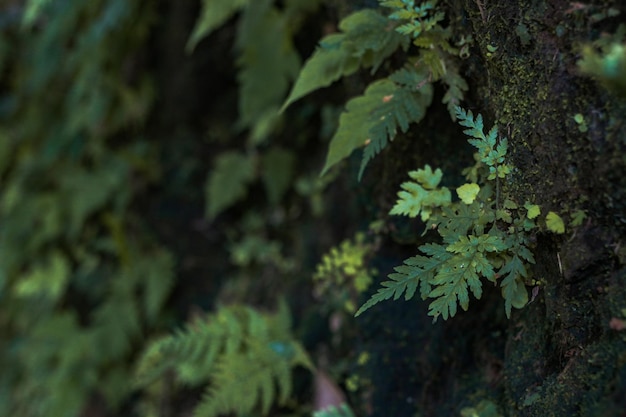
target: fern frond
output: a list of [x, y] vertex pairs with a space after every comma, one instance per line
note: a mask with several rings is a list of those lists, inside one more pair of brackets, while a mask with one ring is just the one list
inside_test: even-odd
[[218, 357], [225, 352], [234, 353], [242, 350], [248, 325], [244, 322], [255, 313], [244, 307], [233, 306], [222, 309], [212, 317], [192, 323], [170, 335], [153, 342], [139, 360], [136, 371], [136, 385], [144, 386], [162, 375], [168, 370], [174, 370], [181, 382], [193, 386], [206, 381], [210, 372], [213, 368]]
[[347, 102], [345, 111], [341, 114], [338, 128], [330, 143], [328, 152], [322, 174], [326, 173], [331, 167], [348, 156], [356, 149], [365, 145], [369, 136], [369, 130], [374, 123], [370, 117], [376, 109], [384, 104], [385, 97], [392, 95], [395, 91], [395, 85], [390, 80], [381, 80], [371, 84], [366, 90], [364, 95], [354, 98]]
[[393, 140], [397, 133], [398, 127], [404, 133], [408, 130], [410, 123], [416, 123], [423, 119], [427, 108], [430, 104], [432, 97], [431, 95], [425, 96], [423, 92], [416, 93], [403, 89], [397, 88], [394, 94], [387, 96], [388, 98], [384, 106], [380, 106], [371, 116], [375, 122], [372, 125], [369, 130], [369, 143], [365, 146], [359, 171], [358, 178], [360, 180], [368, 163], [379, 153], [385, 148], [389, 141]]
[[[418, 69], [418, 65], [412, 64], [410, 66], [406, 66], [392, 73], [388, 78], [399, 86], [409, 91], [416, 92], [420, 90], [429, 82], [428, 78], [428, 74], [426, 71]], [[427, 94], [425, 90], [424, 94]]]
[[446, 260], [430, 283], [435, 287], [428, 296], [435, 299], [429, 306], [429, 314], [436, 320], [441, 315], [444, 320], [455, 315], [457, 310], [457, 302], [466, 312], [469, 305], [468, 287], [476, 299], [482, 298], [482, 284], [480, 278], [484, 277], [495, 283], [495, 272], [492, 264], [487, 257], [488, 253], [505, 251], [507, 247], [505, 243], [499, 236], [487, 235], [481, 236], [460, 236], [456, 242], [448, 246], [445, 251], [455, 254]]
[[481, 113], [475, 119], [472, 110], [467, 110], [467, 111], [460, 107], [456, 107], [456, 115], [458, 122], [461, 126], [470, 128], [463, 131], [465, 135], [481, 140], [486, 140], [483, 130], [483, 121]]
[[342, 77], [352, 74], [361, 67], [371, 67], [375, 70], [384, 60], [400, 47], [406, 48], [408, 44], [407, 39], [394, 31], [388, 28], [388, 20], [383, 16], [372, 10], [365, 9], [354, 13], [342, 20], [339, 25], [340, 33], [329, 35], [322, 39], [316, 51], [305, 63], [288, 97], [282, 107], [281, 112], [292, 103], [313, 91], [328, 86]]
[[420, 250], [429, 256], [422, 256], [418, 255], [405, 260], [403, 265], [394, 268], [395, 272], [387, 277], [391, 280], [383, 282], [377, 292], [364, 304], [360, 307], [355, 316], [359, 315], [380, 302], [392, 298], [396, 300], [404, 294], [405, 300], [412, 299], [419, 285], [422, 299], [425, 299], [431, 291], [431, 282], [436, 272], [452, 255], [443, 246], [434, 244], [427, 244], [420, 247]]
[[437, 218], [435, 223], [438, 225], [438, 232], [443, 238], [445, 243], [450, 244], [454, 243], [459, 236], [465, 236], [469, 234], [476, 234], [480, 235], [484, 233], [485, 226], [491, 223], [496, 219], [492, 210], [481, 210], [481, 203], [476, 201], [470, 205], [464, 204], [456, 204], [442, 208], [441, 215]]
[[201, 417], [212, 417], [235, 411], [239, 414], [249, 413], [258, 406], [261, 411], [262, 415], [267, 415], [273, 403], [283, 404], [288, 400], [292, 390], [291, 368], [299, 365], [309, 367], [310, 363], [301, 347], [295, 342], [282, 342], [266, 343], [261, 340], [253, 340], [247, 347], [244, 354], [228, 354], [223, 356], [211, 376], [211, 384], [205, 396], [194, 412], [194, 416]]
[[483, 120], [480, 114], [474, 119], [471, 111], [467, 112], [459, 107], [456, 110], [456, 115], [461, 125], [470, 128], [463, 132], [472, 138], [467, 141], [477, 149], [478, 160], [487, 166], [489, 172], [487, 178], [491, 180], [497, 177], [504, 178], [510, 171], [510, 167], [504, 163], [504, 158], [507, 152], [508, 146], [508, 142], [507, 138], [498, 139], [498, 132], [497, 125], [494, 125], [486, 135], [483, 130]]
[[[539, 207], [528, 202], [523, 206], [526, 216], [515, 218], [510, 211], [520, 208], [513, 200], [505, 199], [501, 208], [498, 201], [497, 182], [495, 196], [492, 182], [480, 186], [475, 183], [480, 168], [489, 167], [488, 181], [505, 175], [510, 168], [503, 162], [507, 151], [507, 138], [499, 139], [496, 125], [485, 135], [482, 116], [456, 106], [455, 111], [459, 124], [467, 128], [464, 133], [471, 138], [467, 141], [478, 149], [474, 156], [477, 163], [467, 175], [474, 180], [457, 188], [457, 193], [461, 201], [452, 203], [449, 196], [441, 200], [435, 192], [443, 190], [438, 188], [442, 175], [440, 169], [433, 172], [428, 164], [424, 169], [408, 173], [414, 181], [401, 184], [400, 198], [390, 213], [414, 217], [420, 213], [430, 229], [436, 229], [444, 244], [426, 244], [419, 248], [423, 254], [408, 259], [389, 276], [390, 280], [382, 283], [382, 287], [357, 311], [357, 316], [379, 302], [390, 298], [397, 299], [404, 294], [406, 300], [413, 297], [419, 284], [423, 299], [434, 298], [429, 305], [429, 314], [435, 322], [439, 316], [445, 320], [456, 315], [459, 304], [464, 311], [468, 309], [470, 291], [477, 300], [482, 296], [482, 277], [495, 284], [500, 277], [504, 277], [500, 284], [505, 302], [505, 310], [508, 318], [513, 307], [520, 308], [529, 302], [524, 280], [529, 274], [523, 261], [534, 264], [534, 256], [528, 248], [528, 238], [521, 232], [527, 232], [536, 226], [533, 220], [540, 212]], [[499, 228], [500, 224], [506, 224], [506, 231]]]
[[216, 416], [230, 412], [247, 413], [258, 407], [266, 414], [274, 402], [284, 403], [290, 395], [292, 389], [291, 370], [298, 365], [311, 370], [315, 369], [305, 350], [291, 335], [291, 320], [286, 303], [281, 302], [275, 314], [262, 314], [247, 306], [232, 306], [220, 308], [217, 313], [204, 320], [188, 325], [186, 329], [156, 341], [151, 344], [140, 360], [136, 372], [136, 385], [144, 386], [165, 375], [166, 370], [173, 370], [177, 381], [192, 385], [209, 382], [207, 393], [195, 412], [196, 416]]
[[[466, 268], [459, 272], [458, 270], [459, 266], [446, 265], [438, 274], [434, 283], [438, 285], [432, 290], [429, 296], [436, 299], [429, 304], [429, 315], [433, 316], [433, 322], [441, 315], [445, 321], [449, 317], [455, 317], [457, 310], [457, 303], [461, 305], [464, 310], [467, 310], [469, 303], [469, 298], [467, 288], [469, 283], [473, 287], [475, 296], [479, 298], [482, 293], [480, 281], [476, 273], [470, 268]], [[457, 261], [461, 258], [456, 256]]]

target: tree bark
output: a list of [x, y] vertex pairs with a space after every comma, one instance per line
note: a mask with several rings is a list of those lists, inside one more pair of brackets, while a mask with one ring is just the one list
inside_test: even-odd
[[[431, 327], [423, 306], [384, 302], [385, 314], [364, 314], [361, 322], [363, 350], [382, 352], [383, 357], [361, 372], [362, 379], [372, 387], [367, 398], [372, 415], [407, 415], [416, 408], [425, 416], [457, 415], [465, 407], [475, 407], [485, 398], [505, 416], [620, 416], [626, 409], [626, 332], [623, 328], [626, 317], [626, 253], [624, 247], [626, 235], [626, 137], [624, 100], [579, 72], [580, 46], [599, 37], [602, 32], [613, 33], [626, 14], [623, 5], [619, 16], [595, 22], [591, 15], [607, 10], [607, 2], [578, 3], [548, 0], [495, 2], [475, 0], [458, 0], [445, 4], [454, 35], [471, 35], [474, 42], [462, 71], [471, 88], [466, 106], [485, 117], [487, 127], [497, 122], [501, 134], [509, 138], [509, 157], [515, 168], [511, 180], [502, 186], [516, 201], [540, 204], [543, 215], [554, 210], [569, 224], [571, 214], [582, 209], [588, 216], [580, 227], [568, 227], [565, 234], [540, 233], [535, 242], [534, 278], [542, 283], [530, 289], [534, 300], [522, 310], [515, 311], [509, 321], [504, 316], [498, 289], [484, 295], [481, 301], [472, 300], [469, 312]], [[436, 144], [428, 141], [415, 145], [399, 140], [383, 159], [383, 190], [396, 190], [399, 160], [415, 170], [414, 161], [407, 161], [406, 155], [431, 153]], [[422, 130], [442, 138], [441, 123], [445, 123], [446, 109], [435, 105], [425, 121]], [[581, 133], [573, 115], [583, 114], [589, 130]], [[384, 254], [379, 269], [387, 272], [397, 259], [384, 261]], [[444, 166], [457, 151], [448, 146]], [[388, 248], [397, 258], [402, 250]]]

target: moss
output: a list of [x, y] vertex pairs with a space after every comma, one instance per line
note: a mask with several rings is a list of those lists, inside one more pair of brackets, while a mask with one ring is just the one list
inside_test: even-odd
[[[510, 324], [505, 361], [506, 404], [510, 415], [528, 416], [541, 415], [616, 415], [623, 400], [616, 398], [616, 390], [624, 387], [623, 340], [606, 330], [610, 317], [618, 312], [615, 300], [625, 300], [623, 290], [616, 288], [625, 284], [624, 274], [614, 274], [616, 256], [613, 252], [624, 235], [624, 222], [616, 213], [623, 212], [624, 182], [624, 130], [619, 120], [624, 114], [624, 104], [576, 72], [577, 44], [595, 36], [589, 16], [565, 13], [570, 7], [569, 2], [533, 2], [521, 0], [507, 5], [483, 2], [482, 14], [475, 2], [465, 1], [476, 44], [469, 62], [470, 84], [476, 87], [475, 104], [482, 111], [491, 113], [499, 122], [502, 131], [507, 133], [515, 170], [514, 180], [506, 184], [507, 192], [518, 201], [530, 200], [542, 206], [542, 211], [555, 210], [568, 219], [567, 213], [584, 207], [590, 218], [577, 229], [569, 228], [567, 238], [539, 237], [536, 245], [537, 265], [535, 275], [547, 282], [536, 301], [520, 313], [519, 318]], [[581, 132], [572, 116], [580, 112], [588, 124], [588, 132]], [[525, 26], [524, 40], [510, 28], [512, 24]], [[606, 290], [598, 292], [598, 282], [613, 282]], [[496, 52], [489, 52], [488, 45], [497, 46]], [[609, 31], [614, 21], [602, 28]]]

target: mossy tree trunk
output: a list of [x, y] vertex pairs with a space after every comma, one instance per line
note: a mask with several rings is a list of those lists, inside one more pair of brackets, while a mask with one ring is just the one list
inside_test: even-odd
[[[474, 43], [463, 70], [471, 90], [466, 105], [500, 127], [500, 133], [509, 137], [509, 156], [515, 168], [512, 179], [502, 186], [518, 202], [530, 201], [541, 206], [543, 216], [550, 211], [558, 212], [566, 223], [566, 234], [539, 233], [535, 243], [534, 279], [540, 283], [530, 290], [534, 301], [507, 320], [500, 311], [502, 300], [495, 296], [471, 305], [469, 312], [432, 327], [423, 317], [425, 308], [416, 311], [410, 306], [387, 306], [385, 317], [364, 319], [360, 326], [365, 329], [364, 350], [384, 350], [385, 356], [362, 375], [374, 385], [388, 384], [387, 392], [374, 387], [374, 415], [385, 415], [385, 405], [404, 403], [394, 408], [395, 415], [405, 415], [416, 403], [421, 415], [458, 415], [461, 408], [475, 406], [484, 398], [497, 405], [500, 413], [512, 416], [620, 416], [626, 408], [626, 330], [622, 332], [626, 317], [626, 151], [625, 100], [579, 72], [578, 64], [582, 44], [596, 40], [603, 32], [614, 33], [626, 15], [626, 7], [614, 2], [524, 1], [493, 2], [476, 0], [458, 0], [446, 4], [453, 31], [473, 38]], [[407, 149], [389, 151], [384, 168], [385, 179], [398, 172], [398, 158], [406, 159]], [[570, 228], [571, 214], [583, 209], [587, 216], [582, 225]], [[622, 11], [616, 18], [599, 18], [610, 6]], [[582, 114], [588, 129], [584, 133], [573, 117]], [[442, 134], [440, 124], [429, 127], [426, 119], [424, 127]], [[416, 153], [428, 152], [422, 141]], [[392, 383], [402, 377], [407, 384]], [[396, 150], [410, 145], [394, 144]], [[376, 339], [385, 333], [385, 342]], [[434, 114], [427, 119], [440, 120]]]
[[[614, 31], [618, 21], [607, 20], [593, 24], [592, 15], [608, 8], [603, 2], [582, 5], [564, 1], [472, 2], [465, 3], [479, 56], [475, 63], [478, 76], [473, 81], [478, 105], [492, 114], [509, 135], [515, 166], [519, 169], [508, 190], [520, 201], [529, 200], [540, 204], [543, 210], [558, 212], [567, 221], [575, 210], [583, 209], [589, 216], [582, 226], [568, 230], [564, 235], [539, 237], [535, 251], [538, 260], [535, 275], [546, 284], [536, 287], [537, 297], [534, 303], [513, 318], [508, 331], [504, 368], [507, 408], [510, 415], [616, 415], [626, 407], [622, 394], [626, 389], [626, 345], [617, 320], [625, 316], [626, 301], [623, 241], [626, 236], [625, 165], [626, 131], [623, 125], [624, 103], [590, 79], [582, 77], [577, 67], [581, 43], [591, 41], [600, 30]], [[587, 131], [581, 132], [573, 117], [582, 113], [589, 126]]]

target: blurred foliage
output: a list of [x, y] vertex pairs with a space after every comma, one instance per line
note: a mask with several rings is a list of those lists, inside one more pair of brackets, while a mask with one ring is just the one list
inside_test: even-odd
[[158, 324], [173, 282], [174, 259], [151, 237], [143, 222], [130, 210], [134, 197], [161, 175], [150, 144], [136, 131], [145, 121], [153, 99], [153, 84], [137, 63], [137, 48], [147, 41], [153, 8], [138, 1], [115, 0], [111, 1], [29, 1], [22, 10], [17, 2], [3, 10], [1, 36], [3, 48], [0, 172], [3, 178], [0, 193], [0, 239], [3, 257], [0, 266], [0, 360], [2, 364], [0, 414], [20, 416], [77, 416], [89, 398], [97, 393], [113, 408], [123, 403], [131, 392], [128, 362], [143, 339], [144, 332]]
[[615, 93], [621, 97], [626, 97], [626, 52], [626, 47], [624, 43], [626, 39], [626, 25], [622, 24], [615, 33], [610, 35], [606, 34], [592, 43], [584, 45], [582, 49], [582, 58], [578, 63], [579, 68], [582, 73], [592, 77], [600, 82], [607, 90]]
[[[158, 1], [99, 0], [86, 2], [72, 0], [50, 1], [33, 0], [7, 3], [0, 12], [0, 119], [0, 176], [0, 243], [3, 247], [0, 268], [0, 414], [19, 416], [79, 416], [96, 403], [112, 414], [121, 409], [138, 410], [131, 399], [139, 387], [132, 385], [133, 362], [139, 350], [155, 351], [146, 341], [163, 330], [177, 312], [165, 307], [176, 285], [180, 261], [160, 240], [158, 228], [144, 211], [154, 192], [170, 180], [163, 171], [165, 146], [151, 134], [150, 123], [158, 92], [149, 59], [161, 8]], [[280, 128], [278, 109], [300, 65], [291, 41], [304, 14], [315, 10], [317, 2], [288, 1], [279, 9], [271, 1], [249, 2], [207, 1], [188, 44], [189, 50], [239, 11], [237, 37], [234, 45], [240, 94], [237, 126], [234, 133], [248, 131], [246, 148], [227, 150], [215, 155], [206, 185], [207, 217], [212, 219], [246, 198], [251, 187], [260, 182], [266, 190], [268, 209], [275, 210], [279, 226], [282, 200], [294, 185], [295, 157], [293, 150], [267, 142], [270, 134]], [[215, 380], [198, 414], [217, 414], [226, 409], [220, 399], [236, 366], [258, 396], [231, 397], [231, 406], [249, 411], [259, 402], [266, 413], [274, 402], [274, 379], [277, 383], [281, 404], [291, 396], [291, 367], [297, 363], [313, 367], [298, 343], [290, 336], [288, 314], [284, 305], [276, 317], [265, 316], [248, 307], [221, 310], [217, 317], [237, 317], [245, 321], [237, 356], [221, 355], [214, 368], [195, 368], [197, 381]], [[230, 230], [230, 264], [250, 274], [268, 265], [284, 272], [293, 270], [293, 262], [283, 255], [277, 240], [267, 237], [266, 218], [254, 229], [244, 223]], [[300, 192], [303, 207], [314, 189]], [[144, 406], [154, 393], [146, 387]], [[249, 379], [252, 366], [258, 379]], [[221, 325], [234, 325], [233, 319]]]
[[[136, 374], [138, 387], [143, 387], [156, 384], [165, 388], [164, 380], [170, 379], [173, 370], [176, 383], [189, 386], [203, 385], [210, 382], [207, 393], [193, 413], [197, 416], [216, 416], [231, 412], [246, 414], [259, 407], [263, 415], [267, 415], [274, 401], [284, 404], [290, 397], [293, 385], [290, 369], [299, 364], [313, 371], [313, 364], [301, 345], [292, 337], [290, 315], [283, 301], [275, 314], [263, 314], [247, 306], [232, 306], [220, 308], [214, 316], [191, 323], [185, 330], [157, 340], [147, 347], [146, 351], [138, 362]], [[145, 414], [156, 415], [161, 399], [168, 394], [161, 391], [143, 404]]]
[[313, 276], [315, 295], [320, 299], [325, 300], [326, 304], [345, 310], [354, 315], [360, 294], [366, 291], [372, 284], [376, 271], [367, 265], [368, 259], [373, 253], [376, 245], [365, 242], [365, 234], [360, 232], [351, 240], [346, 240], [336, 247], [331, 248], [330, 252], [324, 255], [319, 263]]

